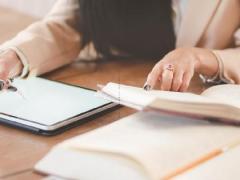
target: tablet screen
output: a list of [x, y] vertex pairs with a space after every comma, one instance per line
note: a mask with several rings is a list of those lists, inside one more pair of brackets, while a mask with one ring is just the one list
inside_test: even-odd
[[0, 118], [1, 114], [5, 117], [7, 115], [44, 125], [49, 126], [53, 125], [73, 117], [87, 112], [110, 103], [112, 103], [109, 101], [96, 96], [96, 92], [91, 90], [64, 84], [40, 78], [31, 78], [27, 80], [16, 79], [13, 85], [17, 87], [19, 91], [17, 92], [7, 92], [5, 91], [0, 93]]

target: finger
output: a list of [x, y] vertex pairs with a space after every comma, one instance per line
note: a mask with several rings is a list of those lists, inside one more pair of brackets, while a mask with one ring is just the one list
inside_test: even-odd
[[0, 67], [0, 79], [6, 81], [8, 77], [8, 73], [3, 69]]
[[8, 84], [6, 83], [8, 78], [8, 73], [7, 68], [4, 63], [1, 63], [0, 66], [0, 91], [4, 89], [8, 88]]
[[182, 84], [179, 91], [182, 92], [188, 91], [187, 90], [189, 86], [194, 73], [192, 72], [187, 72], [189, 73], [184, 73], [183, 78]]
[[160, 84], [161, 90], [168, 91], [171, 89], [173, 78], [173, 72], [166, 69], [165, 70], [164, 69], [161, 77], [161, 81]]
[[0, 91], [6, 89], [7, 89], [11, 86], [11, 82], [10, 84], [9, 80], [5, 80], [7, 81], [0, 79]]
[[156, 64], [152, 70], [148, 75], [147, 80], [144, 86], [148, 86], [146, 85], [150, 86], [150, 89], [152, 89], [156, 86], [156, 82], [157, 83], [162, 72], [162, 68], [160, 64]]
[[0, 91], [4, 89], [5, 83], [5, 81], [1, 80], [0, 81]]
[[173, 91], [177, 91], [175, 92], [179, 91], [180, 88], [182, 84], [183, 78], [183, 76], [184, 72], [180, 70], [181, 71], [175, 71], [173, 77], [173, 81], [171, 89]]
[[5, 80], [7, 81], [0, 79], [0, 91], [6, 89], [7, 89], [11, 86], [11, 82], [10, 84], [9, 80]]
[[7, 79], [5, 82], [5, 84], [4, 89], [8, 89], [11, 85], [12, 84], [10, 79]]

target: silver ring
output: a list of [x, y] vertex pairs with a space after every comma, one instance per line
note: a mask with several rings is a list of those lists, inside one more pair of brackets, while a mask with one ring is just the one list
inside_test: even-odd
[[164, 69], [169, 71], [174, 72], [174, 65], [170, 64], [168, 64], [164, 67], [166, 68]]

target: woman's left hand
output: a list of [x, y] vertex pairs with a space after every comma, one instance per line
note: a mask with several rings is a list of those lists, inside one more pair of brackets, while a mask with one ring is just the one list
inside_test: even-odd
[[161, 90], [170, 91], [178, 91], [182, 92], [187, 90], [189, 86], [191, 80], [195, 72], [210, 76], [213, 76], [218, 70], [218, 62], [215, 56], [211, 51], [207, 49], [195, 48], [179, 48], [169, 53], [161, 60], [157, 63], [149, 74], [145, 85], [153, 89], [159, 82]]

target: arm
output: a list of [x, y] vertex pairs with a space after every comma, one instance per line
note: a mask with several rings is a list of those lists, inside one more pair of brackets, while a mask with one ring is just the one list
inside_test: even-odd
[[19, 56], [20, 60], [25, 61], [28, 65], [27, 69], [37, 75], [47, 72], [69, 63], [75, 59], [78, 55], [81, 49], [80, 44], [80, 36], [78, 24], [79, 18], [79, 4], [77, 0], [58, 0], [57, 2], [49, 14], [42, 20], [31, 25], [26, 29], [18, 34], [16, 37], [2, 45], [1, 48], [2, 50], [9, 49], [9, 48], [15, 50]]

